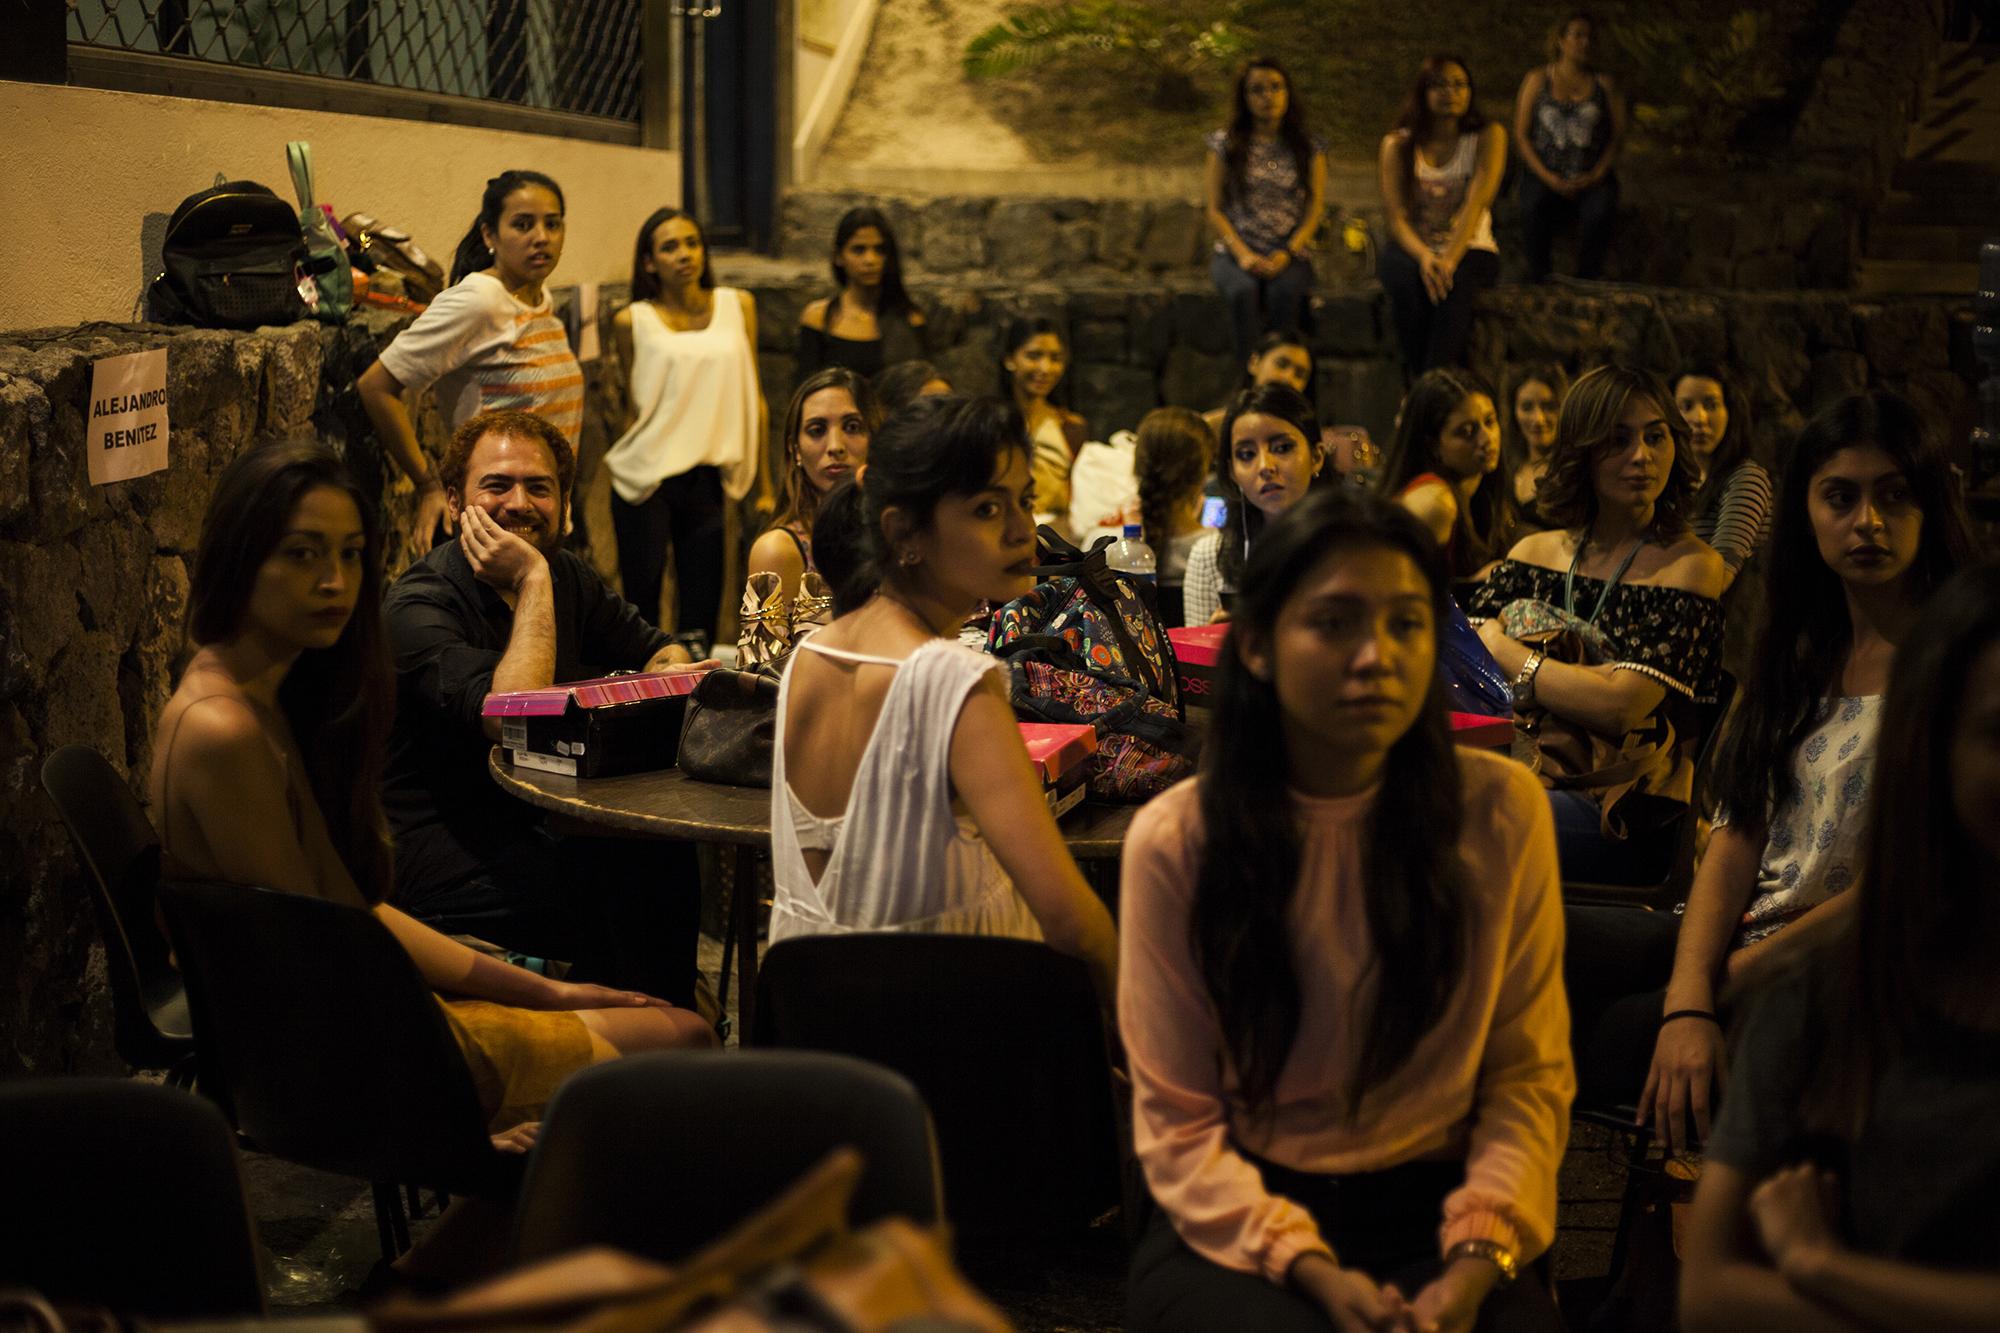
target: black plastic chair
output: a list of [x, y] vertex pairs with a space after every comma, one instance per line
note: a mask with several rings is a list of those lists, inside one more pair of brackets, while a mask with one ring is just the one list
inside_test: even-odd
[[1632, 886], [1564, 880], [1562, 892], [1565, 903], [1625, 906], [1669, 912], [1685, 900], [1694, 875], [1699, 829], [1699, 796], [1706, 786], [1713, 758], [1737, 685], [1730, 673], [1722, 672], [1715, 702], [1700, 706], [1696, 715], [1701, 731], [1694, 764], [1697, 802], [1679, 817], [1674, 849], [1663, 877], [1655, 883]]
[[56, 1302], [95, 1305], [153, 1320], [261, 1317], [265, 1312], [254, 1234], [230, 1129], [212, 1105], [183, 1090], [133, 1080], [54, 1078], [0, 1083], [0, 1177], [9, 1204], [0, 1211], [0, 1287], [26, 1287]]
[[957, 1233], [971, 1238], [1038, 1235], [1082, 1228], [1120, 1201], [1121, 1184], [1110, 1072], [1097, 1004], [1084, 966], [1037, 942], [983, 937], [904, 934], [853, 934], [781, 941], [769, 950], [760, 973], [753, 1044], [841, 1052], [888, 1067], [907, 1077], [924, 1097], [936, 1128], [950, 1218]]
[[516, 1226], [516, 1258], [526, 1262], [586, 1245], [609, 1245], [666, 1262], [680, 1261], [772, 1201], [838, 1146], [853, 1146], [865, 1164], [848, 1216], [858, 1226], [892, 1215], [927, 1225], [943, 1217], [935, 1147], [923, 1102], [903, 1077], [858, 1060], [815, 1052], [666, 1052], [626, 1059], [581, 1072], [564, 1085], [548, 1110], [523, 1188]]
[[58, 750], [43, 763], [41, 781], [70, 833], [93, 889], [92, 904], [105, 951], [114, 1012], [114, 1043], [120, 1057], [136, 1069], [167, 1069], [169, 1083], [184, 1087], [194, 1080], [194, 1039], [183, 982], [169, 959], [166, 942], [153, 922], [161, 849], [144, 809], [122, 777], [95, 749], [74, 743]]
[[384, 1256], [394, 1257], [410, 1243], [394, 1181], [460, 1194], [510, 1198], [519, 1185], [523, 1159], [493, 1149], [472, 1078], [440, 1007], [407, 954], [382, 923], [367, 911], [295, 894], [219, 883], [169, 881], [161, 887], [168, 924], [188, 984], [202, 1081], [251, 1147], [310, 1167], [373, 1181]]

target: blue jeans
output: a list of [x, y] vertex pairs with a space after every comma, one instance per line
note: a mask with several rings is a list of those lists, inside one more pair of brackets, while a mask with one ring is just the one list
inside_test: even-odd
[[1654, 885], [1667, 875], [1680, 831], [1678, 820], [1659, 829], [1638, 831], [1623, 839], [1606, 838], [1601, 829], [1599, 804], [1581, 792], [1550, 790], [1549, 794], [1556, 830], [1561, 876], [1565, 882], [1635, 886]]
[[1215, 252], [1210, 267], [1212, 280], [1229, 307], [1238, 366], [1244, 366], [1262, 333], [1282, 328], [1304, 333], [1309, 322], [1313, 272], [1309, 259], [1295, 258], [1276, 278], [1260, 279], [1243, 270], [1227, 252]]

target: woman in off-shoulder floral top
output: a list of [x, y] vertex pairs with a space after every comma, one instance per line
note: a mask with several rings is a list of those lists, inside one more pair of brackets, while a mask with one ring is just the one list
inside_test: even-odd
[[[1583, 376], [1564, 400], [1542, 494], [1542, 508], [1560, 527], [1521, 540], [1472, 596], [1467, 609], [1502, 671], [1513, 681], [1518, 714], [1540, 709], [1615, 744], [1664, 713], [1686, 737], [1696, 704], [1713, 701], [1718, 683], [1725, 567], [1716, 552], [1691, 533], [1688, 510], [1697, 480], [1685, 424], [1659, 379], [1645, 372], [1606, 366]], [[1551, 789], [1563, 877], [1572, 882], [1649, 884], [1665, 875], [1679, 826], [1645, 827], [1604, 819], [1597, 792]], [[1586, 664], [1548, 659], [1521, 638], [1558, 625], [1568, 626], [1596, 648]]]

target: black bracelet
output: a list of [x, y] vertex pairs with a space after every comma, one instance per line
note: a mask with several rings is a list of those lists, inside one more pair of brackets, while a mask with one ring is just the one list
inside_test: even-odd
[[1671, 1011], [1665, 1014], [1658, 1025], [1663, 1028], [1667, 1024], [1680, 1018], [1699, 1018], [1721, 1026], [1721, 1021], [1717, 1014], [1712, 1011], [1703, 1009], [1688, 1008]]

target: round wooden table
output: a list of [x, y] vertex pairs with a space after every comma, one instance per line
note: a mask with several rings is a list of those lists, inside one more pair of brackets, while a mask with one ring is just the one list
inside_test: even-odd
[[[712, 844], [724, 849], [730, 888], [718, 998], [726, 1001], [734, 955], [742, 972], [738, 1011], [744, 1038], [750, 1033], [756, 980], [758, 919], [755, 869], [749, 853], [770, 848], [770, 789], [699, 782], [674, 769], [596, 778], [581, 778], [513, 764], [502, 746], [491, 748], [488, 769], [499, 786], [513, 796], [555, 816], [562, 831], [603, 836], [617, 834]], [[1073, 856], [1091, 870], [1113, 871], [1138, 805], [1083, 803], [1060, 818], [1059, 827]]]

